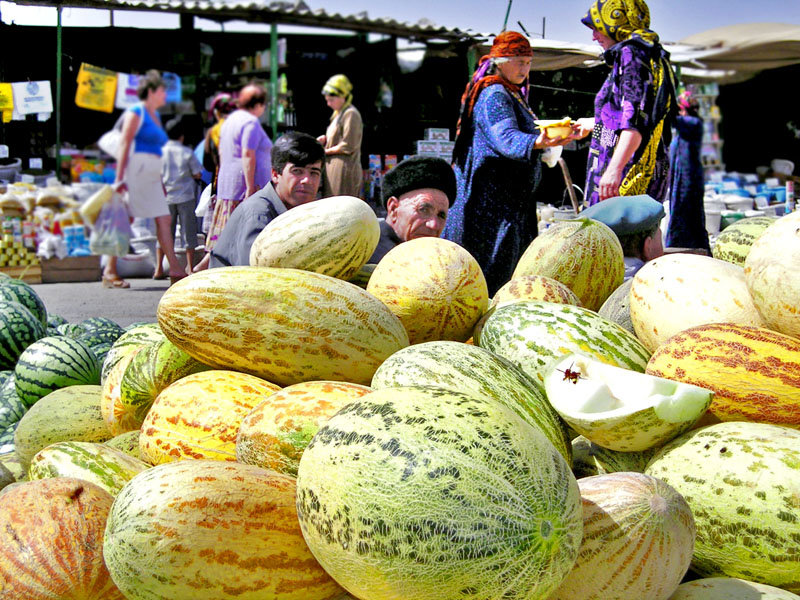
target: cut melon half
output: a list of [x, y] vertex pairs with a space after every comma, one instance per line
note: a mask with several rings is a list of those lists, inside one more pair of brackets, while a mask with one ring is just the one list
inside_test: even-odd
[[661, 446], [690, 428], [708, 410], [714, 392], [697, 386], [636, 372], [611, 365], [577, 354], [571, 354], [554, 361], [544, 379], [545, 390], [550, 403], [566, 423], [579, 433], [598, 445], [611, 450], [626, 452], [642, 451]]

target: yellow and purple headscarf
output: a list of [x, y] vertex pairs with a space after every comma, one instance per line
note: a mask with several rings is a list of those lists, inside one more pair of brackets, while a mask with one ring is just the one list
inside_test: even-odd
[[585, 25], [606, 35], [617, 42], [621, 42], [633, 37], [638, 38], [651, 45], [659, 41], [659, 36], [650, 29], [650, 11], [644, 0], [596, 0], [581, 21]]

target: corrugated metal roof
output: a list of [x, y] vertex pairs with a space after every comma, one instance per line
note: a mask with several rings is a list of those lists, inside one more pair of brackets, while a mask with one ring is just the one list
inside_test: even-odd
[[191, 14], [216, 21], [242, 20], [258, 23], [276, 23], [328, 28], [368, 33], [377, 33], [422, 40], [440, 39], [450, 41], [477, 41], [486, 37], [473, 31], [439, 26], [424, 18], [416, 23], [402, 22], [388, 18], [370, 18], [366, 11], [352, 15], [311, 8], [301, 0], [293, 1], [199, 0], [12, 0], [21, 5], [74, 7], [110, 10], [126, 10], [164, 12]]

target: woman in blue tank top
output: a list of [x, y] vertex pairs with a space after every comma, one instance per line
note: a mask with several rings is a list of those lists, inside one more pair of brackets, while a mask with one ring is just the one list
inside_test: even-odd
[[[119, 155], [117, 161], [115, 188], [121, 192], [127, 191], [129, 212], [132, 217], [155, 218], [158, 242], [169, 262], [170, 278], [173, 283], [187, 274], [176, 256], [170, 223], [171, 219], [161, 178], [161, 148], [168, 141], [157, 110], [166, 103], [166, 88], [159, 71], [151, 70], [139, 79], [137, 94], [142, 101], [127, 111], [124, 117]], [[103, 275], [103, 286], [113, 288], [126, 288], [130, 285], [117, 274], [116, 257], [109, 257]]]

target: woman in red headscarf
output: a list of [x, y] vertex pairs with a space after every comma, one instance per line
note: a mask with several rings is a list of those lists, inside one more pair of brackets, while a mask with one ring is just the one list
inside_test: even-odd
[[508, 31], [497, 36], [488, 55], [484, 56], [464, 92], [454, 151], [454, 166], [458, 184], [456, 200], [449, 214], [442, 236], [463, 246], [476, 258], [486, 277], [490, 295], [509, 280], [521, 255], [537, 234], [534, 206], [534, 193], [541, 176], [540, 152], [547, 147], [566, 143], [568, 139], [548, 139], [533, 122], [537, 119], [528, 103], [528, 84], [533, 52], [527, 38], [516, 32]]

